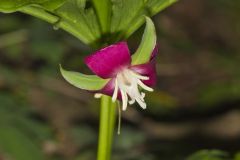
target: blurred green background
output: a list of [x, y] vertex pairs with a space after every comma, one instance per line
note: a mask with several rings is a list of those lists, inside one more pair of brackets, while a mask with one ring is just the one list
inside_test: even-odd
[[[138, 105], [129, 107], [127, 111], [122, 113], [122, 129], [120, 137], [116, 132], [113, 151], [113, 160], [236, 160], [240, 160], [240, 40], [240, 0], [181, 0], [153, 18], [157, 28], [158, 40], [160, 48], [157, 67], [158, 73], [158, 82], [155, 92], [147, 95], [148, 109], [143, 111]], [[96, 156], [98, 129], [98, 101], [89, 93], [75, 88], [64, 81], [59, 72], [59, 62], [67, 69], [88, 73], [89, 71], [83, 63], [83, 57], [90, 54], [92, 50], [61, 30], [55, 30], [53, 26], [35, 18], [18, 13], [13, 14], [0, 14], [0, 160], [93, 160]], [[131, 37], [128, 41], [132, 50], [136, 49], [142, 37], [143, 27]]]

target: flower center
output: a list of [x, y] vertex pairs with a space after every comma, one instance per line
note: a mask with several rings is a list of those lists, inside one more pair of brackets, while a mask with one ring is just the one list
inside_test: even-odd
[[[122, 106], [123, 110], [126, 110], [127, 106], [127, 103], [132, 104], [136, 102], [144, 109], [146, 109], [146, 104], [144, 99], [145, 95], [145, 93], [144, 92], [140, 92], [139, 88], [141, 87], [144, 90], [149, 91], [153, 91], [153, 89], [145, 85], [142, 81], [143, 80], [148, 80], [149, 78], [150, 77], [140, 75], [137, 73], [129, 69], [125, 69], [116, 75], [114, 92], [112, 97], [112, 101], [116, 101], [118, 95], [118, 91], [120, 91], [122, 99]], [[129, 99], [130, 97], [130, 101]]]

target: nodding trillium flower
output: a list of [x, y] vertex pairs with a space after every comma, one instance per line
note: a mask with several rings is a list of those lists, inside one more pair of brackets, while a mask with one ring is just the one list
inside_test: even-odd
[[85, 58], [85, 62], [87, 65], [96, 75], [87, 75], [75, 72], [65, 70], [61, 68], [61, 72], [63, 76], [68, 82], [77, 87], [83, 89], [95, 92], [95, 97], [98, 98], [102, 96], [102, 94], [112, 96], [112, 101], [121, 100], [123, 110], [126, 110], [128, 103], [132, 104], [136, 102], [144, 109], [146, 108], [146, 104], [144, 100], [145, 94], [143, 91], [153, 91], [151, 87], [156, 83], [156, 79], [155, 58], [157, 53], [156, 40], [155, 28], [153, 23], [150, 18], [146, 18], [146, 26], [142, 40], [140, 45], [136, 52], [131, 56], [126, 42], [120, 42], [106, 47], [90, 55]]

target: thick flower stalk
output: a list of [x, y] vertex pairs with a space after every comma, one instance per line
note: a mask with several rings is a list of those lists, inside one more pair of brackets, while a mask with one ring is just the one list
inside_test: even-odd
[[122, 109], [126, 111], [128, 104], [138, 103], [140, 107], [144, 109], [147, 107], [146, 103], [144, 99], [145, 95], [145, 91], [153, 91], [152, 87], [156, 82], [156, 77], [155, 60], [157, 52], [155, 28], [153, 23], [150, 18], [146, 18], [146, 27], [141, 44], [135, 53], [131, 56], [127, 43], [123, 41], [106, 47], [86, 57], [84, 61], [85, 63], [91, 70], [95, 75], [87, 75], [80, 73], [75, 72], [67, 71], [61, 68], [61, 72], [63, 76], [68, 82], [77, 87], [83, 89], [90, 91], [95, 93], [95, 97], [99, 98], [103, 95], [107, 95], [112, 97], [112, 101], [114, 102], [118, 100], [122, 101]]

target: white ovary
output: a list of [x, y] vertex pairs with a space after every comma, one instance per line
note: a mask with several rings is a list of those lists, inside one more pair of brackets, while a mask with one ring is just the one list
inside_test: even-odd
[[115, 85], [114, 92], [112, 98], [112, 102], [116, 101], [118, 93], [120, 90], [122, 101], [122, 109], [125, 110], [127, 109], [128, 102], [130, 104], [132, 104], [136, 102], [142, 107], [140, 108], [146, 109], [146, 104], [144, 99], [145, 95], [145, 93], [139, 91], [140, 87], [144, 90], [149, 91], [153, 91], [153, 89], [145, 85], [142, 81], [143, 80], [148, 80], [149, 78], [150, 77], [140, 75], [137, 73], [129, 69], [125, 69], [120, 72], [117, 75], [115, 79]]

